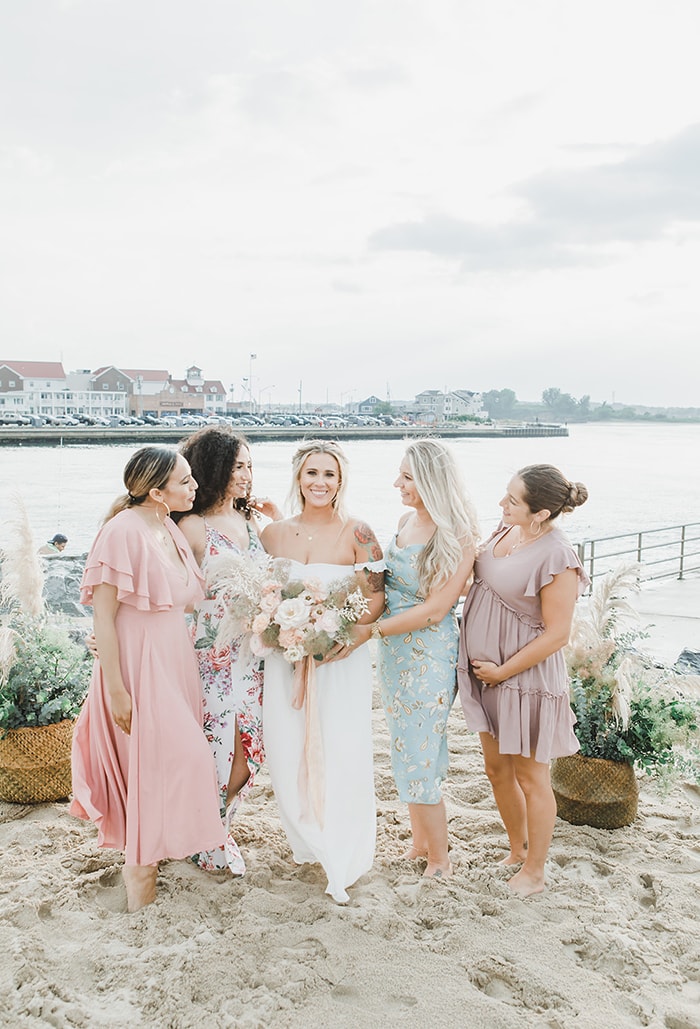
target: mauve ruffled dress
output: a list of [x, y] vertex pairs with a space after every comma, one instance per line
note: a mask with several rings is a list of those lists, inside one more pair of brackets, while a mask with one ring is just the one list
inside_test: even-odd
[[99, 660], [95, 661], [89, 692], [74, 731], [72, 758], [73, 792], [71, 814], [94, 822], [98, 830], [98, 846], [125, 850], [125, 864], [153, 864], [165, 858], [184, 858], [198, 851], [216, 848], [224, 844], [224, 831], [220, 816], [215, 762], [203, 731], [203, 704], [197, 660], [184, 616], [185, 608], [203, 598], [202, 578], [184, 536], [169, 518], [164, 521], [182, 557], [182, 572], [169, 559], [139, 514], [128, 508], [104, 524], [89, 553], [81, 586], [81, 602], [91, 605], [94, 587], [103, 583], [116, 586], [119, 605], [115, 622], [124, 685], [132, 697], [132, 734], [122, 733], [114, 723]]
[[562, 650], [558, 651], [543, 661], [493, 687], [484, 686], [469, 669], [469, 660], [492, 661], [499, 666], [544, 631], [539, 591], [567, 568], [576, 569], [580, 596], [589, 582], [576, 551], [560, 529], [554, 528], [530, 545], [507, 556], [497, 558], [493, 552], [495, 544], [507, 533], [508, 527], [500, 526], [485, 544], [475, 561], [474, 582], [465, 601], [462, 618], [458, 667], [459, 693], [467, 725], [473, 731], [490, 733], [499, 742], [499, 753], [534, 757], [537, 762], [548, 763], [552, 758], [574, 754], [580, 747], [573, 730], [576, 719], [570, 706], [568, 677]]

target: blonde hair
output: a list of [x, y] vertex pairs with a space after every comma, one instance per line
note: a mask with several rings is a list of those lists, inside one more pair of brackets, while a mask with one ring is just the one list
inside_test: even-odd
[[300, 475], [305, 462], [311, 456], [315, 454], [326, 454], [333, 457], [337, 461], [339, 472], [339, 488], [331, 504], [342, 521], [346, 521], [348, 516], [345, 508], [345, 501], [347, 486], [348, 463], [346, 455], [336, 441], [320, 440], [315, 439], [306, 441], [299, 446], [292, 459], [293, 478], [289, 496], [289, 503], [295, 513], [303, 511], [304, 501], [300, 486]]
[[418, 492], [426, 510], [436, 526], [435, 532], [420, 554], [417, 564], [420, 594], [425, 597], [435, 589], [445, 584], [456, 571], [462, 560], [465, 545], [476, 546], [479, 536], [477, 517], [464, 485], [454, 454], [439, 440], [427, 438], [413, 441], [407, 446], [405, 455]]
[[128, 493], [120, 496], [113, 502], [104, 520], [104, 524], [123, 510], [142, 504], [147, 498], [151, 489], [163, 489], [170, 479], [178, 457], [177, 451], [171, 448], [155, 446], [146, 446], [135, 452], [128, 461], [123, 471], [123, 481]]

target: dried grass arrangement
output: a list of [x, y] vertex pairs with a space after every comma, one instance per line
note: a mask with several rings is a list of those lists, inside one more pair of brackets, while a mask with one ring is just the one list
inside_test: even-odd
[[49, 619], [43, 600], [44, 574], [24, 505], [19, 497], [14, 497], [15, 516], [10, 523], [10, 541], [2, 556], [2, 582], [0, 586], [0, 766], [0, 798], [24, 803], [63, 798], [70, 792], [70, 740], [73, 722], [79, 712], [88, 687], [92, 663], [85, 647], [71, 639], [69, 624]]

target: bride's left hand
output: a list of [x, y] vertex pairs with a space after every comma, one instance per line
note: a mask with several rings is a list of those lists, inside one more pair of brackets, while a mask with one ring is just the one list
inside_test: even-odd
[[371, 625], [355, 624], [349, 632], [350, 640], [348, 644], [337, 643], [334, 647], [319, 664], [329, 663], [333, 661], [345, 659], [357, 648], [367, 642], [371, 634]]

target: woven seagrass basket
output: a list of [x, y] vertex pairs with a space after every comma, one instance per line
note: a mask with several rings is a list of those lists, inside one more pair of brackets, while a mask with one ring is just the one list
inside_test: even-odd
[[559, 817], [575, 825], [586, 824], [597, 828], [612, 829], [631, 824], [637, 814], [638, 798], [638, 788], [634, 768], [628, 762], [616, 762], [600, 758], [590, 758], [575, 754], [570, 756], [558, 758], [552, 762], [551, 779]]
[[48, 726], [18, 728], [7, 731], [6, 735], [0, 737], [0, 800], [16, 803], [38, 803], [66, 799], [71, 791], [71, 747], [74, 720], [65, 720]]

